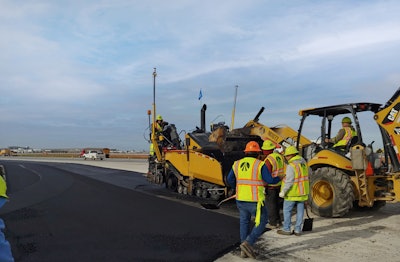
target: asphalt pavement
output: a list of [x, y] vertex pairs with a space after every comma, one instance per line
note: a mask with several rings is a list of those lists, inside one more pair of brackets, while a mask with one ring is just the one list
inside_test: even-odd
[[3, 208], [0, 213], [6, 224], [6, 236], [11, 245], [15, 261], [214, 261], [237, 246], [239, 242], [238, 230], [239, 222], [237, 218], [184, 203], [162, 187], [149, 184], [141, 172], [132, 171], [139, 166], [143, 172], [143, 166], [138, 163], [120, 161], [117, 168], [96, 167], [92, 165], [114, 165], [117, 161], [75, 162], [71, 160], [63, 163], [48, 160], [44, 162], [21, 159], [0, 160], [0, 164], [5, 166], [9, 190], [10, 200]]

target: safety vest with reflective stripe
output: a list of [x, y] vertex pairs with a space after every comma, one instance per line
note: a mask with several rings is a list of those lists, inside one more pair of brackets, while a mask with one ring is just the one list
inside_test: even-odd
[[8, 198], [7, 193], [6, 195], [7, 188], [6, 183], [2, 176], [0, 176], [0, 197]]
[[[298, 155], [289, 160], [289, 165], [293, 167], [295, 175], [293, 184], [286, 194], [285, 200], [294, 201], [304, 201], [308, 199], [309, 189], [309, 179], [308, 168], [307, 163], [303, 160], [301, 156]], [[286, 179], [283, 179], [282, 186], [283, 188]]]
[[264, 193], [264, 187], [267, 184], [262, 180], [261, 169], [264, 164], [264, 162], [252, 157], [245, 157], [241, 159], [234, 162], [233, 166], [233, 170], [235, 174], [236, 178], [236, 199], [242, 201], [253, 202], [264, 201], [265, 198]]
[[350, 127], [343, 127], [345, 133], [342, 139], [337, 142], [333, 147], [344, 146], [346, 146], [350, 140], [351, 140], [353, 136], [356, 136], [356, 131]]
[[[269, 161], [271, 165], [271, 176], [274, 177], [283, 176], [285, 172], [285, 164], [281, 154], [274, 152], [270, 154], [269, 154], [264, 161]], [[269, 186], [279, 186], [281, 185], [281, 181], [280, 181], [276, 184], [269, 184]]]

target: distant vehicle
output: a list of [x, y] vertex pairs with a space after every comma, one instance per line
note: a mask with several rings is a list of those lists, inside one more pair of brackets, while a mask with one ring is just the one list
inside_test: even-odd
[[100, 151], [91, 150], [88, 152], [83, 154], [82, 157], [85, 159], [83, 160], [89, 159], [96, 160], [98, 159], [103, 160], [105, 157], [104, 153]]
[[5, 149], [1, 149], [0, 152], [0, 156], [11, 156], [11, 150], [7, 148]]
[[105, 158], [109, 158], [110, 156], [110, 149], [108, 148], [85, 148], [84, 150], [83, 148], [80, 154], [80, 157], [83, 157], [84, 154], [89, 152], [92, 151], [102, 152], [103, 153]]

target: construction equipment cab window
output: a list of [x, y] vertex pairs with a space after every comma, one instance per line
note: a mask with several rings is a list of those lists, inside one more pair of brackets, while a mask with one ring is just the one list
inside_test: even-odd
[[357, 133], [355, 129], [352, 125], [352, 120], [348, 117], [343, 117], [341, 122], [342, 126], [342, 127], [337, 133], [335, 137], [329, 138], [325, 138], [325, 142], [331, 145], [333, 144], [332, 148], [339, 150], [345, 151], [350, 143], [354, 142], [354, 137], [357, 137]]

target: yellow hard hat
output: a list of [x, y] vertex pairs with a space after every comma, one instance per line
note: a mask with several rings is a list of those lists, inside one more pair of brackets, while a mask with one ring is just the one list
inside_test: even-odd
[[350, 118], [349, 117], [345, 117], [342, 119], [342, 123], [347, 123], [351, 124], [352, 122]]
[[261, 150], [258, 143], [254, 141], [251, 141], [247, 143], [244, 152], [261, 152]]
[[276, 148], [276, 146], [272, 141], [267, 139], [267, 140], [264, 141], [262, 146], [261, 149], [264, 150], [272, 150]]
[[284, 154], [284, 156], [293, 155], [295, 155], [299, 153], [296, 147], [294, 146], [290, 146], [286, 148]]
[[161, 115], [157, 115], [156, 120], [163, 120], [163, 119]]

